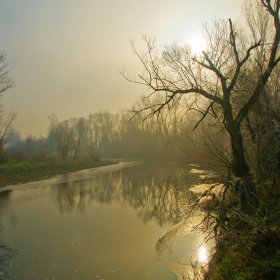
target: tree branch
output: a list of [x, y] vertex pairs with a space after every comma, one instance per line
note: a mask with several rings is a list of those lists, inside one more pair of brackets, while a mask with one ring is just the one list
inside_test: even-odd
[[211, 102], [204, 113], [202, 117], [198, 122], [193, 129], [193, 132], [203, 120], [207, 115], [209, 111], [209, 110], [212, 106], [214, 102]]

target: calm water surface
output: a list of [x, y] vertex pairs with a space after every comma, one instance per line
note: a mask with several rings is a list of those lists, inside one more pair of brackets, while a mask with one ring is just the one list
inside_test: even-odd
[[[158, 240], [168, 229], [182, 220], [185, 214], [184, 210], [187, 202], [186, 190], [188, 183], [182, 184], [181, 177], [182, 169], [173, 165], [155, 166], [133, 162], [124, 162], [115, 165], [81, 171], [57, 177], [53, 179], [16, 186], [11, 186], [0, 189], [0, 279], [34, 279], [38, 280], [54, 279], [58, 280], [71, 279], [120, 279], [124, 280], [141, 279], [157, 279], [168, 280], [180, 278], [180, 266], [185, 265], [191, 255], [196, 254], [196, 248], [201, 240], [201, 235], [192, 233], [185, 236], [177, 236], [177, 243], [171, 248], [164, 239], [161, 244], [157, 244]], [[156, 250], [156, 244], [160, 247], [161, 255]], [[187, 179], [191, 184], [193, 179], [190, 175]]]

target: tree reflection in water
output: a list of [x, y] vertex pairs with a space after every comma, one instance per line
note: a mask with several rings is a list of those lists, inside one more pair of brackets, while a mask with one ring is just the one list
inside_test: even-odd
[[159, 165], [144, 164], [108, 174], [96, 175], [95, 177], [58, 184], [53, 186], [53, 200], [60, 212], [65, 212], [69, 213], [76, 212], [82, 212], [94, 201], [103, 204], [108, 204], [113, 202], [117, 202], [123, 206], [130, 206], [137, 210], [137, 215], [145, 222], [155, 219], [159, 225], [170, 224], [176, 224], [184, 218], [187, 205], [188, 197], [187, 190], [190, 185], [194, 183], [195, 178], [191, 173], [186, 172], [186, 168], [171, 164]]
[[[178, 276], [185, 272], [186, 263], [181, 261], [179, 257], [185, 257], [186, 245], [182, 246], [182, 235], [175, 224], [185, 218], [185, 210], [188, 206], [189, 195], [187, 191], [190, 186], [196, 183], [195, 175], [186, 171], [185, 167], [179, 167], [171, 164], [157, 166], [143, 164], [111, 173], [102, 172], [101, 169], [94, 172], [88, 171], [63, 176], [59, 179], [61, 183], [54, 185], [50, 184], [39, 188], [34, 188], [29, 192], [24, 189], [15, 191], [12, 197], [13, 204], [17, 206], [15, 202], [24, 202], [20, 209], [25, 209], [30, 201], [35, 202], [33, 206], [24, 213], [32, 213], [32, 207], [39, 207], [38, 213], [44, 213], [49, 219], [56, 217], [52, 225], [54, 229], [50, 235], [55, 236], [55, 242], [49, 241], [52, 246], [48, 246], [44, 243], [39, 247], [30, 239], [27, 248], [32, 248], [32, 254], [25, 256], [23, 250], [19, 251], [22, 259], [18, 262], [21, 266], [26, 260], [33, 261], [34, 256], [41, 256], [41, 252], [37, 255], [39, 250], [45, 250], [47, 260], [46, 264], [42, 261], [35, 269], [40, 270], [41, 263], [46, 268], [49, 260], [53, 262], [53, 257], [67, 249], [68, 244], [75, 245], [82, 255], [82, 251], [87, 247], [87, 242], [91, 248], [105, 248], [109, 253], [109, 258], [111, 253], [117, 254], [119, 249], [130, 254], [135, 248], [134, 239], [139, 232], [140, 237], [143, 233], [135, 229], [142, 228], [141, 222], [133, 220], [134, 226], [130, 226], [130, 218], [135, 214], [145, 223], [155, 229], [154, 224], [173, 226], [156, 244], [157, 239], [162, 233], [158, 226], [152, 240], [149, 245], [152, 249], [156, 246], [155, 251], [160, 254], [155, 254], [169, 270]], [[34, 222], [39, 222], [39, 232], [35, 231], [36, 240], [45, 241], [45, 229], [49, 228], [49, 223], [45, 224], [38, 215], [31, 215], [30, 223], [31, 227]], [[64, 219], [63, 215], [54, 215], [53, 211], [48, 211], [44, 204], [49, 202], [54, 205], [57, 210], [62, 213], [79, 213], [88, 212], [81, 215], [72, 215], [71, 219]], [[13, 270], [5, 270], [1, 266], [9, 264], [9, 258], [15, 253], [3, 245], [0, 249], [1, 256], [6, 255], [0, 268], [1, 272]], [[127, 237], [131, 243], [123, 243], [124, 248], [120, 248], [119, 243], [114, 248], [115, 238], [121, 239]], [[69, 222], [74, 224], [72, 234], [65, 233], [65, 227]], [[93, 263], [99, 264], [99, 254], [95, 255], [94, 250], [90, 253]], [[121, 215], [114, 215], [114, 220], [106, 216], [117, 208]], [[62, 238], [65, 242], [59, 251], [57, 248], [57, 237]], [[98, 204], [112, 204], [111, 207], [104, 208], [106, 214], [100, 215], [103, 211]], [[146, 251], [141, 249], [137, 244], [140, 256], [145, 255]], [[174, 241], [175, 236], [179, 242], [172, 247], [169, 243]], [[28, 226], [22, 224], [22, 232], [27, 232]], [[169, 254], [174, 247], [173, 252], [180, 252], [175, 256]], [[25, 238], [19, 243], [25, 248]], [[145, 238], [140, 240], [145, 240], [151, 237], [149, 232]], [[9, 197], [2, 200], [9, 204]], [[194, 245], [198, 245], [195, 239], [191, 239]], [[8, 216], [5, 210], [5, 223]], [[128, 222], [128, 231], [124, 228]], [[121, 209], [117, 205], [122, 206], [127, 209]], [[55, 255], [51, 247], [55, 247]], [[39, 206], [42, 200], [42, 210]], [[111, 230], [111, 226], [118, 231]], [[61, 220], [64, 226], [60, 227]], [[83, 228], [78, 227], [83, 223]], [[126, 259], [127, 253], [122, 258]], [[0, 203], [0, 209], [4, 206]], [[87, 223], [92, 219], [93, 223]], [[103, 250], [103, 256], [107, 253]], [[123, 216], [128, 218], [123, 220]], [[180, 226], [180, 230], [185, 228]], [[46, 257], [42, 255], [42, 260]], [[181, 252], [182, 247], [185, 251]]]
[[155, 245], [155, 250], [158, 254], [159, 260], [172, 272], [180, 278], [183, 275], [191, 275], [192, 271], [189, 262], [193, 254], [199, 256], [199, 261], [203, 262], [206, 255], [206, 251], [198, 251], [200, 245], [203, 240], [203, 236], [199, 233], [195, 232], [191, 232], [194, 224], [198, 223], [200, 216], [195, 216], [186, 222], [185, 220], [190, 198], [188, 190], [192, 185], [197, 184], [198, 177], [185, 168], [187, 167], [170, 164], [160, 165], [143, 164], [104, 175], [97, 175], [93, 178], [82, 180], [78, 180], [54, 186], [54, 201], [61, 212], [69, 212], [78, 211], [82, 212], [94, 201], [103, 204], [109, 204], [115, 202], [123, 206], [133, 207], [137, 212], [137, 216], [145, 223], [154, 219], [160, 226], [167, 225], [171, 226], [168, 231], [163, 234]]
[[[139, 166], [137, 170], [124, 170], [125, 175], [122, 188], [123, 196], [128, 203], [133, 207], [138, 210], [138, 214], [142, 219], [145, 222], [155, 219], [160, 225], [169, 224], [175, 224], [182, 220], [185, 214], [185, 209], [188, 200], [188, 196], [186, 191], [187, 185], [182, 183], [182, 175], [186, 174], [186, 170], [178, 167], [179, 166], [168, 165], [163, 168], [158, 166], [156, 167], [148, 166]], [[188, 183], [191, 184], [190, 180]]]

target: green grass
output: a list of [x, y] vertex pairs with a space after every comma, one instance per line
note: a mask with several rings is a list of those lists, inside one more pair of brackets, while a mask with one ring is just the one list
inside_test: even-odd
[[90, 159], [69, 159], [65, 160], [55, 159], [50, 159], [37, 160], [31, 159], [25, 160], [12, 162], [0, 165], [0, 187], [13, 184], [25, 183], [27, 182], [34, 181], [50, 177], [61, 174], [67, 172], [71, 172], [84, 169], [97, 167], [111, 164], [115, 163], [109, 160], [103, 160], [97, 161]]
[[263, 185], [260, 192], [258, 188], [258, 193], [261, 204], [262, 215], [257, 211], [253, 217], [254, 223], [250, 223], [250, 227], [238, 228], [237, 227], [229, 228], [219, 237], [216, 252], [210, 263], [210, 269], [206, 280], [257, 280], [261, 279], [270, 280], [280, 280], [280, 193], [279, 182], [274, 185]]
[[[258, 280], [260, 279], [273, 280], [277, 279], [278, 273], [280, 276], [280, 256], [276, 252], [272, 255], [262, 255], [264, 256], [257, 255], [253, 252], [245, 251], [239, 246], [232, 246], [224, 251], [222, 258], [215, 267], [215, 271], [209, 279], [214, 280]], [[218, 252], [219, 255], [222, 252]]]

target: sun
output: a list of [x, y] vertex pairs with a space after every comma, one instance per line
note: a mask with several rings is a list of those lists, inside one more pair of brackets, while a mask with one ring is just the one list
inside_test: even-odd
[[201, 54], [202, 51], [206, 50], [206, 40], [202, 37], [197, 36], [195, 37], [191, 37], [188, 41], [187, 39], [187, 44], [191, 46], [191, 51], [193, 55], [197, 55]]

